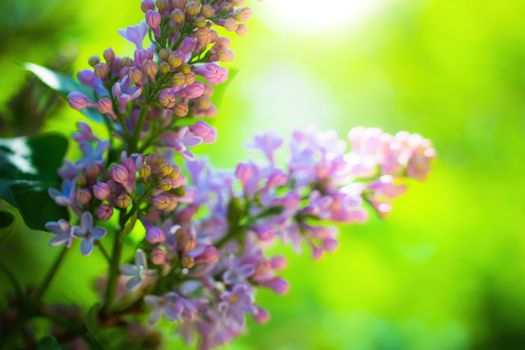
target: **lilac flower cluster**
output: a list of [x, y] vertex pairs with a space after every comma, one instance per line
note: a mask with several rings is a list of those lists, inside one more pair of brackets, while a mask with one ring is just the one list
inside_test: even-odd
[[[355, 128], [347, 135], [350, 146], [333, 131], [322, 132], [312, 127], [292, 134], [286, 163], [279, 163], [285, 152], [283, 140], [272, 134], [258, 134], [248, 146], [259, 153], [261, 161], [240, 162], [234, 171], [218, 171], [190, 150], [201, 143], [214, 143], [217, 137], [216, 130], [199, 118], [211, 117], [216, 111], [210, 99], [213, 94], [212, 86], [228, 79], [228, 71], [218, 63], [233, 60], [229, 39], [219, 36], [214, 26], [242, 35], [247, 32], [244, 23], [251, 15], [249, 8], [239, 8], [243, 0], [144, 0], [141, 6], [146, 20], [119, 32], [135, 45], [134, 58], [116, 57], [111, 48], [104, 52], [104, 63], [96, 56], [88, 60], [93, 69], [79, 72], [78, 79], [93, 90], [93, 98], [77, 91], [68, 96], [71, 107], [78, 110], [95, 109], [105, 118], [109, 141], [98, 139], [87, 124], [79, 123], [79, 131], [73, 136], [82, 151], [82, 157], [75, 163], [66, 162], [59, 174], [63, 181], [61, 189], [51, 189], [50, 194], [59, 206], [67, 206], [74, 215], [70, 223], [63, 219], [45, 226], [55, 235], [49, 244], [71, 247], [78, 238], [82, 255], [89, 255], [98, 245], [109, 261], [108, 276], [99, 287], [103, 290], [102, 308], [99, 316], [103, 322], [124, 315], [138, 302], [149, 306], [151, 325], [164, 318], [176, 323], [178, 331], [188, 343], [198, 337], [201, 349], [208, 349], [229, 342], [245, 330], [247, 315], [262, 324], [269, 319], [269, 313], [255, 302], [257, 288], [267, 288], [281, 295], [288, 291], [290, 285], [278, 274], [287, 264], [283, 256], [267, 256], [264, 247], [278, 239], [296, 248], [309, 247], [315, 260], [338, 248], [337, 229], [329, 223], [351, 223], [367, 221], [367, 203], [383, 218], [390, 210], [392, 200], [404, 192], [407, 178], [424, 180], [435, 154], [429, 141], [418, 135], [399, 133], [393, 136], [376, 129]], [[145, 228], [144, 238], [135, 247], [133, 262], [122, 261], [125, 238], [139, 225]], [[111, 255], [105, 252], [102, 241], [112, 244]], [[143, 48], [147, 34], [151, 43], [149, 48]], [[116, 301], [117, 292], [129, 297]]]

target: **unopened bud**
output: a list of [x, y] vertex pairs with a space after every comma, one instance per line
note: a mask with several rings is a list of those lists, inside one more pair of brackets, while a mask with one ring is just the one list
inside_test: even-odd
[[185, 74], [185, 85], [190, 85], [194, 83], [195, 81], [195, 74], [193, 72], [189, 72], [191, 73]]
[[173, 75], [172, 80], [173, 85], [177, 86], [181, 86], [185, 85], [186, 78], [184, 73], [183, 73], [180, 72]]
[[98, 208], [97, 213], [97, 217], [101, 220], [106, 221], [110, 219], [113, 213], [113, 209], [110, 205], [106, 204], [103, 204]]
[[181, 68], [180, 67], [182, 73], [187, 74], [191, 72], [192, 72], [191, 66], [188, 64], [186, 63], [182, 65]]
[[69, 104], [72, 108], [76, 110], [80, 110], [84, 109], [88, 107], [91, 107], [95, 104], [89, 100], [86, 96], [81, 93], [75, 92], [73, 92], [68, 95], [68, 100]]
[[158, 68], [154, 61], [148, 60], [144, 65], [144, 72], [153, 80], [155, 77], [158, 71]]
[[109, 72], [110, 70], [108, 65], [104, 63], [99, 63], [94, 66], [95, 75], [98, 77], [102, 79], [105, 79], [109, 74]]
[[227, 31], [232, 32], [236, 31], [238, 26], [237, 22], [232, 18], [228, 18], [228, 19], [220, 21], [219, 20], [219, 25], [220, 25], [226, 29]]
[[110, 48], [109, 48], [104, 51], [103, 56], [107, 64], [111, 63], [115, 59], [115, 55], [114, 51]]
[[205, 17], [201, 16], [194, 18], [194, 23], [197, 28], [205, 28], [207, 21]]
[[237, 11], [234, 16], [235, 20], [236, 20], [240, 22], [244, 22], [248, 20], [252, 16], [252, 12], [250, 8], [246, 7], [248, 8], [243, 8]]
[[131, 199], [129, 195], [125, 194], [122, 194], [118, 196], [115, 201], [116, 206], [122, 209], [128, 208], [131, 204]]
[[200, 11], [199, 6], [200, 5], [195, 2], [190, 2], [192, 3], [187, 4], [186, 9], [186, 14], [190, 17], [196, 16], [199, 12]]
[[128, 76], [129, 80], [133, 83], [137, 85], [142, 85], [143, 78], [143, 74], [142, 71], [134, 67], [132, 67], [129, 69]]
[[150, 243], [154, 244], [156, 243], [160, 243], [166, 240], [166, 235], [163, 230], [158, 227], [155, 227], [151, 226], [153, 227], [148, 227], [146, 231], [146, 240]]
[[197, 242], [195, 238], [189, 233], [185, 230], [181, 229], [176, 232], [176, 236], [175, 236], [177, 244], [177, 245], [181, 250], [181, 251], [186, 253], [192, 250], [197, 246]]
[[114, 120], [118, 118], [117, 117], [113, 109], [113, 105], [111, 100], [108, 98], [102, 98], [102, 99], [98, 101], [97, 106], [98, 111], [102, 114], [106, 114], [111, 116]]
[[205, 18], [209, 18], [215, 15], [215, 11], [212, 5], [208, 4], [204, 4], [201, 9], [201, 13]]
[[153, 0], [143, 0], [141, 4], [141, 10], [145, 13], [149, 10], [153, 10], [155, 9], [155, 5]]
[[169, 56], [167, 61], [170, 66], [170, 67], [174, 69], [179, 67], [183, 63], [183, 59], [179, 56], [174, 54], [169, 55]]
[[159, 69], [160, 73], [164, 75], [169, 73], [171, 71], [171, 67], [170, 66], [167, 62], [163, 61], [162, 61], [159, 66]]
[[120, 164], [117, 164], [112, 167], [110, 171], [110, 175], [113, 180], [119, 183], [123, 183], [127, 181], [129, 177], [129, 173], [126, 167]]
[[181, 263], [182, 267], [187, 268], [191, 268], [194, 266], [195, 262], [193, 258], [189, 256], [185, 256], [181, 259]]
[[225, 37], [222, 37], [218, 38], [214, 46], [214, 48], [221, 49], [227, 49], [231, 46], [231, 42], [229, 38]]
[[100, 64], [100, 57], [95, 55], [93, 56], [91, 56], [88, 60], [88, 64], [93, 67], [95, 67], [99, 62]]
[[161, 180], [158, 186], [159, 190], [163, 191], [164, 192], [170, 191], [172, 188], [171, 184], [171, 180], [169, 179], [164, 179], [162, 180]]
[[169, 0], [157, 0], [156, 3], [157, 7], [160, 12], [163, 12], [168, 10], [170, 6], [170, 4]]
[[133, 66], [134, 62], [131, 58], [127, 57], [123, 57], [121, 58], [120, 59], [120, 63], [121, 67], [129, 67]]
[[143, 180], [147, 181], [151, 174], [151, 168], [149, 165], [145, 164], [138, 169], [139, 174]]
[[157, 209], [162, 210], [166, 210], [171, 207], [171, 199], [169, 196], [161, 194], [154, 197], [152, 201], [153, 206]]
[[247, 26], [246, 25], [241, 23], [240, 25], [239, 23], [237, 30], [236, 29], [236, 34], [240, 36], [245, 36], [247, 34], [248, 30]]
[[182, 10], [184, 10], [187, 2], [186, 0], [172, 0], [172, 4], [174, 8]]
[[83, 205], [85, 205], [89, 203], [91, 199], [91, 195], [90, 191], [85, 189], [82, 189], [78, 191], [76, 196], [77, 202]]
[[171, 21], [173, 21], [176, 25], [180, 25], [184, 23], [185, 19], [185, 17], [184, 12], [180, 9], [177, 8], [171, 12], [170, 17]]
[[175, 115], [179, 117], [184, 117], [188, 114], [189, 110], [187, 103], [180, 102], [180, 103], [175, 104], [174, 111]]
[[159, 51], [159, 57], [162, 61], [163, 60], [167, 61], [170, 54], [170, 51], [167, 49], [164, 48]]
[[93, 186], [93, 192], [96, 198], [100, 200], [106, 200], [110, 198], [111, 192], [110, 186], [106, 183], [102, 182], [99, 182]]
[[166, 163], [161, 164], [159, 168], [159, 174], [161, 177], [165, 177], [172, 173], [175, 169], [168, 163], [164, 162]]

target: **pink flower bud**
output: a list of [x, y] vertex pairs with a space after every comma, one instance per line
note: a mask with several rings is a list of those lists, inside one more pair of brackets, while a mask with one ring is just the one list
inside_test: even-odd
[[106, 61], [106, 63], [110, 63], [115, 59], [115, 55], [114, 51], [110, 48], [109, 48], [104, 51], [103, 56]]
[[159, 101], [162, 106], [169, 109], [174, 107], [177, 99], [175, 94], [172, 89], [166, 89], [162, 90], [159, 96]]
[[338, 244], [339, 245], [337, 240], [333, 238], [327, 238], [322, 241], [322, 243], [323, 249], [328, 252], [332, 252], [336, 250], [338, 248]]
[[235, 173], [235, 176], [240, 180], [244, 187], [246, 187], [247, 183], [254, 177], [255, 173], [255, 168], [253, 164], [245, 163], [242, 163], [242, 162], [237, 165]]
[[89, 100], [84, 94], [76, 92], [73, 92], [68, 95], [68, 100], [69, 104], [72, 108], [76, 110], [80, 110], [84, 109], [88, 107], [91, 107], [95, 104]]
[[264, 226], [258, 226], [253, 229], [259, 239], [260, 240], [265, 242], [270, 241], [275, 237], [275, 232], [272, 227], [267, 225], [262, 225]]
[[275, 270], [281, 270], [285, 269], [287, 265], [287, 261], [285, 257], [283, 256], [273, 256], [270, 261], [272, 268]]
[[113, 213], [113, 209], [110, 205], [106, 204], [103, 204], [98, 208], [97, 213], [97, 217], [101, 220], [106, 221], [110, 219]]
[[150, 10], [154, 10], [155, 9], [155, 5], [153, 0], [143, 0], [141, 4], [141, 10], [145, 13], [146, 13]]
[[98, 111], [103, 114], [106, 114], [111, 116], [113, 120], [116, 120], [117, 118], [116, 114], [114, 113], [112, 101], [108, 98], [102, 98], [102, 99], [98, 101], [97, 106]]
[[168, 261], [167, 257], [163, 250], [159, 248], [155, 248], [151, 253], [151, 258], [152, 262], [156, 265], [162, 265], [167, 263]]
[[236, 31], [236, 34], [240, 36], [243, 36], [247, 35], [248, 31], [248, 27], [244, 24], [239, 24]]
[[229, 18], [227, 19], [218, 21], [218, 24], [226, 29], [227, 31], [232, 32], [236, 31], [238, 26], [238, 25], [234, 18]]
[[125, 166], [121, 165], [122, 164], [117, 164], [112, 167], [110, 171], [110, 175], [113, 180], [119, 183], [124, 183], [128, 180], [129, 176], [129, 173]]
[[255, 313], [252, 315], [255, 321], [260, 324], [263, 324], [268, 322], [270, 318], [270, 316], [267, 310], [263, 309], [264, 308], [257, 307]]
[[204, 76], [210, 84], [216, 85], [225, 81], [228, 79], [228, 70], [214, 63], [208, 63], [199, 65], [194, 68], [194, 72], [199, 75]]
[[158, 243], [165, 241], [166, 237], [166, 236], [163, 230], [158, 227], [148, 227], [146, 231], [146, 239], [148, 242], [153, 244]]
[[102, 182], [99, 182], [93, 186], [93, 192], [96, 198], [100, 200], [106, 200], [110, 198], [111, 192], [110, 186], [106, 183]]
[[187, 115], [189, 111], [188, 103], [181, 102], [180, 103], [176, 103], [174, 107], [174, 111], [175, 115], [179, 117], [183, 117]]
[[289, 284], [283, 279], [279, 277], [275, 277], [275, 278], [268, 281], [266, 281], [262, 283], [261, 284], [273, 290], [276, 294], [281, 295], [282, 295], [286, 294], [289, 290]]
[[215, 129], [206, 123], [202, 121], [199, 121], [190, 127], [190, 131], [194, 134], [202, 139], [204, 143], [211, 144], [215, 142], [217, 138], [217, 133]]
[[91, 195], [90, 191], [85, 189], [82, 189], [77, 192], [77, 197], [76, 195], [77, 202], [83, 205], [84, 205], [88, 204], [91, 199]]
[[160, 30], [161, 17], [160, 13], [157, 12], [153, 10], [148, 10], [146, 13], [146, 22], [150, 28], [154, 31], [154, 32], [157, 37], [160, 33], [159, 28]]
[[219, 254], [216, 248], [212, 246], [207, 246], [204, 250], [200, 255], [195, 258], [196, 262], [204, 263], [205, 264], [209, 265], [213, 264], [219, 260]]
[[144, 71], [148, 76], [153, 81], [158, 71], [158, 67], [155, 62], [151, 61], [153, 60], [147, 60], [149, 61], [145, 62], [144, 67], [143, 66]]
[[190, 99], [194, 99], [200, 97], [204, 92], [204, 86], [203, 84], [199, 82], [195, 82], [184, 89], [184, 97]]

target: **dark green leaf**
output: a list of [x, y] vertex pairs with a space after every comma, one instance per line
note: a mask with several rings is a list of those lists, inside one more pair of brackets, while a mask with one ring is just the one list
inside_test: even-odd
[[19, 210], [27, 226], [33, 229], [43, 229], [45, 223], [49, 221], [67, 217], [67, 210], [56, 205], [48, 195], [48, 188], [53, 187], [61, 187], [57, 172], [63, 161], [67, 148], [67, 139], [63, 136], [56, 134], [46, 134], [31, 138], [20, 137], [0, 140], [0, 199], [4, 200]]
[[[82, 84], [72, 77], [32, 63], [25, 63], [23, 65], [25, 69], [33, 73], [45, 84], [65, 97], [72, 92], [81, 92], [94, 102], [95, 100], [92, 90], [82, 85]], [[105, 122], [102, 116], [96, 109], [91, 108], [87, 108], [80, 111], [86, 116], [92, 120], [101, 123]]]
[[92, 334], [96, 334], [99, 327], [99, 320], [98, 315], [101, 308], [101, 304], [100, 303], [96, 303], [89, 309], [86, 315], [85, 322], [86, 327], [88, 331]]
[[39, 341], [38, 345], [37, 350], [60, 350], [62, 349], [54, 337], [48, 336]]
[[2, 232], [4, 230], [10, 228], [13, 223], [15, 218], [14, 215], [8, 212], [4, 211], [0, 211], [0, 232]]

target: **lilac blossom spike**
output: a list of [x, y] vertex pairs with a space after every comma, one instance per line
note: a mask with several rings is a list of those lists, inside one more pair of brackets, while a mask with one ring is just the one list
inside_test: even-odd
[[[243, 22], [251, 16], [251, 9], [240, 7], [242, 0], [217, 1], [143, 0], [140, 6], [146, 20], [118, 32], [136, 47], [129, 57], [119, 56], [111, 49], [106, 49], [101, 58], [93, 55], [88, 62], [92, 68], [77, 74], [81, 84], [91, 91], [70, 93], [68, 100], [72, 108], [102, 114], [107, 130], [92, 129], [87, 123], [79, 123], [73, 138], [82, 154], [75, 162], [66, 161], [58, 173], [62, 181], [59, 189], [51, 188], [49, 194], [57, 204], [67, 208], [76, 226], [63, 219], [45, 224], [53, 236], [49, 245], [70, 247], [75, 238], [80, 238], [82, 255], [90, 255], [95, 245], [105, 238], [107, 229], [113, 243], [110, 254], [100, 246], [109, 263], [108, 276], [100, 281], [103, 306], [98, 314], [101, 327], [116, 324], [133, 334], [130, 313], [144, 313], [143, 302], [151, 312], [149, 322], [154, 325], [162, 318], [172, 322], [178, 333], [188, 342], [197, 337], [200, 349], [205, 350], [228, 343], [245, 331], [247, 315], [259, 323], [268, 322], [270, 314], [255, 302], [256, 290], [265, 288], [284, 296], [291, 286], [280, 274], [287, 264], [285, 257], [271, 255], [265, 248], [279, 242], [290, 245], [298, 252], [306, 248], [316, 260], [338, 249], [338, 231], [332, 223], [350, 224], [365, 222], [374, 211], [381, 219], [391, 212], [394, 200], [406, 191], [408, 179], [424, 180], [427, 176], [435, 153], [430, 141], [417, 134], [404, 133], [390, 134], [376, 128], [353, 128], [348, 135], [349, 146], [333, 130], [321, 131], [314, 127], [295, 131], [287, 141], [273, 133], [257, 134], [247, 146], [264, 156], [239, 162], [233, 170], [219, 170], [192, 152], [200, 143], [211, 144], [217, 140], [217, 130], [201, 118], [212, 118], [218, 112], [213, 103], [214, 86], [228, 80], [228, 70], [222, 65], [234, 59], [230, 38], [219, 36], [224, 30], [243, 35], [247, 30]], [[129, 257], [128, 245], [136, 254]], [[109, 135], [103, 140], [97, 135]]]

